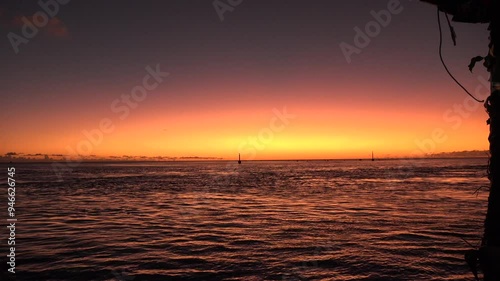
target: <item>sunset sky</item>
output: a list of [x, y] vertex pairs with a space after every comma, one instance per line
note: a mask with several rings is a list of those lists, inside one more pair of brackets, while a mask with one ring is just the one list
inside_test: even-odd
[[[350, 158], [370, 157], [372, 150], [378, 157], [394, 157], [453, 151], [487, 149], [487, 117], [482, 104], [470, 102], [466, 95], [448, 76], [440, 63], [438, 53], [438, 30], [435, 7], [415, 1], [401, 0], [399, 7], [400, 13], [392, 14], [390, 22], [357, 54], [352, 54], [349, 64], [339, 46], [343, 42], [354, 46], [355, 26], [362, 29], [374, 19], [371, 11], [387, 10], [389, 0], [323, 1], [247, 0], [225, 12], [222, 22], [212, 0], [187, 1], [73, 0], [66, 4], [59, 4], [57, 13], [26, 43], [19, 44], [17, 55], [9, 39], [12, 33], [22, 36], [23, 18], [31, 20], [36, 12], [43, 11], [36, 1], [3, 0], [0, 4], [0, 53], [1, 69], [0, 154], [11, 152], [73, 155], [78, 153], [95, 155], [196, 156], [235, 158], [240, 152], [245, 159]], [[443, 53], [450, 69], [467, 88], [482, 99], [487, 95], [487, 73], [480, 63], [471, 75], [467, 68], [471, 57], [486, 54], [488, 43], [487, 25], [453, 24], [458, 35], [457, 46], [453, 46], [447, 24], [443, 16], [444, 47]], [[155, 85], [141, 101], [127, 103], [120, 99], [142, 84], [144, 79], [155, 67], [170, 74], [160, 79], [149, 78], [149, 85]]]

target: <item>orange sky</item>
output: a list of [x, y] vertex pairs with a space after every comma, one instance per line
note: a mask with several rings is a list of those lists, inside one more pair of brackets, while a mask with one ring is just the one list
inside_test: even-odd
[[[15, 120], [20, 125], [10, 130], [19, 138], [2, 137], [9, 145], [9, 151], [27, 153], [49, 153], [70, 155], [78, 153], [85, 155], [94, 154], [102, 156], [120, 155], [168, 156], [172, 157], [193, 156], [221, 157], [228, 159], [235, 158], [239, 152], [244, 159], [362, 158], [369, 157], [373, 150], [378, 157], [394, 157], [463, 150], [486, 149], [488, 128], [485, 123], [486, 115], [481, 105], [474, 109], [464, 108], [462, 112], [454, 112], [454, 103], [447, 106], [413, 107], [397, 108], [392, 105], [374, 102], [364, 104], [360, 101], [349, 101], [348, 97], [338, 103], [330, 103], [305, 99], [298, 102], [284, 102], [280, 101], [254, 102], [250, 99], [225, 102], [219, 107], [205, 108], [201, 107], [180, 109], [159, 106], [156, 102], [159, 98], [151, 95], [150, 102], [139, 103], [126, 119], [122, 120], [108, 108], [96, 108], [96, 113], [90, 116], [85, 115], [71, 116], [66, 120], [57, 120], [57, 116], [41, 112], [36, 114], [39, 124], [53, 124], [50, 128], [33, 126], [31, 118]], [[99, 124], [103, 118], [110, 118], [114, 128], [111, 132], [101, 130]], [[283, 120], [277, 118], [276, 111], [293, 115]], [[466, 96], [457, 95], [456, 104], [462, 104]], [[441, 131], [436, 138], [434, 130]], [[91, 132], [88, 138], [84, 131]], [[22, 130], [30, 125], [30, 130]], [[445, 112], [448, 119], [444, 119]]]
[[[3, 109], [0, 113], [0, 154], [8, 153], [119, 156], [123, 155], [180, 157], [187, 156], [234, 158], [241, 152], [243, 159], [368, 158], [373, 150], [377, 157], [419, 156], [431, 153], [488, 149], [486, 117], [482, 104], [469, 104], [463, 109], [467, 96], [446, 74], [437, 55], [438, 34], [434, 7], [413, 1], [404, 4], [404, 11], [392, 17], [392, 22], [348, 63], [339, 47], [340, 42], [353, 43], [354, 29], [373, 20], [370, 11], [383, 9], [388, 1], [371, 1], [361, 5], [349, 2], [318, 1], [305, 8], [298, 2], [281, 9], [253, 2], [245, 4], [226, 21], [221, 22], [210, 6], [170, 7], [162, 9], [126, 2], [122, 8], [125, 14], [143, 19], [132, 22], [112, 19], [105, 9], [86, 9], [91, 14], [78, 13], [80, 2], [59, 16], [69, 35], [59, 39], [41, 34], [15, 54], [7, 44], [0, 49], [0, 60], [10, 65], [2, 95]], [[450, 69], [471, 92], [484, 98], [485, 86], [477, 77], [489, 77], [480, 64], [471, 75], [467, 68], [470, 58], [484, 52], [488, 43], [487, 26], [453, 23], [460, 38], [455, 48], [446, 32], [443, 52]], [[113, 102], [143, 83], [147, 66], [171, 73], [125, 115], [111, 108]], [[295, 116], [284, 123], [276, 118], [276, 111], [285, 109]], [[109, 119], [114, 129], [96, 134], [102, 119]], [[88, 17], [108, 19], [104, 21], [88, 21]], [[83, 131], [94, 132], [90, 140]], [[11, 26], [11, 31], [20, 32]]]

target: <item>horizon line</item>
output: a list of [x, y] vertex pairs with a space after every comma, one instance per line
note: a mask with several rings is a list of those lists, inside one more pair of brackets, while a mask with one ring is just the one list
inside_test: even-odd
[[[159, 160], [151, 159], [86, 159], [74, 160], [70, 159], [66, 160], [61, 160], [25, 159], [0, 160], [0, 164], [29, 163], [51, 163], [74, 162], [99, 163], [100, 162], [233, 162], [233, 161], [237, 162], [237, 159], [187, 159], [163, 159]], [[455, 159], [488, 159], [489, 156], [485, 155], [486, 156], [434, 156], [394, 157], [375, 158], [375, 161], [394, 160], [432, 160]], [[242, 160], [242, 162], [276, 161], [368, 161], [372, 162], [372, 158], [299, 158], [295, 159], [262, 159]], [[22, 160], [20, 161], [14, 161], [16, 160]]]

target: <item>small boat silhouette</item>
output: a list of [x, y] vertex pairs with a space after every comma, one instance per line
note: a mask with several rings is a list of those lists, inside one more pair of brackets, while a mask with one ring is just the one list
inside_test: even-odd
[[241, 164], [241, 161], [240, 154], [239, 152], [239, 157], [238, 164]]

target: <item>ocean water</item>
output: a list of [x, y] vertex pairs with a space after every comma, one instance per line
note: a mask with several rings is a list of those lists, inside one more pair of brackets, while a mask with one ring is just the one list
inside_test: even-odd
[[[16, 280], [252, 280], [474, 280], [463, 259], [463, 252], [471, 248], [463, 239], [475, 245], [480, 241], [486, 209], [488, 180], [486, 173], [487, 159], [450, 159], [446, 160], [328, 161], [249, 161], [239, 165], [233, 162], [83, 163], [58, 178], [49, 164], [13, 164], [16, 168]], [[2, 210], [2, 222], [7, 217]], [[6, 171], [0, 177], [5, 181]]]

